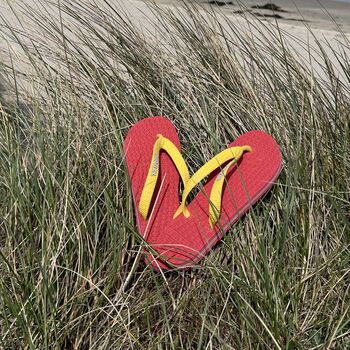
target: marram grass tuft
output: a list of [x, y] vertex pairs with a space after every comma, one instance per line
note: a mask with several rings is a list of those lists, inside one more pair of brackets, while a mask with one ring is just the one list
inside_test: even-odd
[[[350, 226], [350, 135], [349, 116], [350, 106], [349, 41], [337, 54], [338, 60], [329, 58], [325, 45], [316, 41], [316, 48], [306, 45], [305, 52], [319, 62], [321, 74], [300, 60], [289, 46], [287, 34], [251, 19], [249, 34], [230, 20], [188, 5], [185, 10], [172, 10], [150, 5], [157, 27], [157, 37], [142, 31], [111, 2], [105, 1], [99, 7], [73, 0], [59, 1], [57, 7], [39, 2], [36, 8], [22, 7], [22, 18], [33, 24], [33, 36], [29, 38], [3, 19], [2, 31], [20, 47], [30, 70], [18, 71], [14, 65], [1, 65], [0, 137], [0, 348], [9, 349], [345, 349], [350, 347]], [[150, 115], [166, 115], [174, 122], [183, 141], [182, 147], [191, 171], [220, 151], [220, 147], [247, 130], [262, 129], [272, 134], [281, 147], [284, 168], [272, 191], [227, 233], [225, 237], [198, 266], [186, 272], [173, 271], [162, 274], [145, 267], [142, 257], [144, 243], [136, 233], [131, 194], [122, 148], [125, 133], [137, 120]]]

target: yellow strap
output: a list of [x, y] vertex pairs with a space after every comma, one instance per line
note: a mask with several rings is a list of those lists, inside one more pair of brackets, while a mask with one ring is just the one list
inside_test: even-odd
[[186, 184], [190, 177], [188, 169], [186, 164], [181, 154], [176, 146], [168, 139], [159, 134], [155, 143], [153, 149], [152, 159], [140, 199], [139, 205], [139, 209], [140, 213], [145, 220], [147, 218], [151, 202], [154, 192], [158, 177], [159, 171], [159, 154], [161, 149], [166, 151], [173, 161], [181, 177], [184, 184]]
[[218, 220], [220, 216], [221, 211], [222, 191], [224, 182], [228, 171], [232, 165], [236, 163], [237, 159], [234, 159], [228, 163], [223, 170], [220, 171], [215, 180], [211, 190], [209, 202], [209, 222], [212, 229]]
[[189, 194], [195, 186], [199, 184], [202, 180], [213, 172], [213, 171], [227, 162], [230, 161], [218, 175], [212, 187], [209, 200], [209, 222], [212, 229], [220, 216], [223, 184], [228, 171], [233, 164], [235, 164], [242, 155], [244, 151], [251, 151], [251, 147], [247, 146], [231, 147], [221, 152], [205, 164], [190, 178], [188, 168], [181, 154], [176, 146], [168, 139], [159, 134], [153, 148], [153, 152], [151, 162], [143, 189], [140, 197], [139, 208], [140, 213], [145, 220], [148, 216], [150, 207], [158, 177], [159, 171], [159, 154], [161, 149], [167, 152], [173, 161], [179, 173], [184, 184], [184, 190], [182, 196], [182, 200], [180, 205], [173, 217], [174, 219], [182, 213], [185, 217], [189, 217], [190, 214], [186, 206], [186, 201]]
[[211, 191], [209, 203], [209, 221], [212, 228], [214, 226], [220, 213], [221, 205], [222, 190], [224, 179], [228, 170], [242, 155], [244, 151], [251, 151], [251, 147], [247, 146], [240, 146], [238, 147], [231, 147], [221, 152], [205, 164], [185, 183], [185, 187], [182, 196], [182, 200], [180, 205], [173, 217], [174, 219], [182, 213], [185, 217], [189, 217], [190, 214], [186, 206], [186, 201], [189, 194], [195, 186], [199, 184], [203, 179], [209, 175], [216, 169], [228, 161], [232, 160], [225, 168], [222, 173], [222, 176], [219, 175], [216, 180], [218, 183], [214, 185]]

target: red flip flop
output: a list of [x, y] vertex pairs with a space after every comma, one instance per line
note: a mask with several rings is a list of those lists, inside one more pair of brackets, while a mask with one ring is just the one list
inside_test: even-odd
[[151, 209], [145, 219], [140, 212], [139, 207], [143, 190], [152, 159], [154, 147], [158, 134], [162, 135], [172, 142], [180, 153], [180, 144], [176, 130], [171, 121], [161, 116], [144, 118], [134, 125], [129, 131], [124, 141], [124, 150], [125, 158], [130, 180], [136, 217], [136, 222], [140, 236], [152, 247], [160, 241], [169, 221], [178, 207], [179, 203], [179, 174], [170, 157], [165, 151], [161, 150], [157, 162], [159, 169], [158, 179], [154, 191], [154, 195], [150, 204]]
[[[190, 178], [184, 169], [188, 168], [178, 159], [182, 156], [178, 154], [180, 148], [175, 129], [167, 119], [160, 117], [146, 118], [134, 126], [130, 131], [124, 143], [127, 165], [131, 180], [139, 232], [155, 251], [146, 258], [156, 269], [168, 269], [174, 267], [187, 268], [198, 262], [225, 233], [272, 185], [281, 170], [281, 159], [278, 146], [272, 137], [261, 131], [251, 131], [241, 136], [224, 151], [207, 163]], [[191, 189], [205, 177], [207, 171], [209, 176], [207, 182], [192, 202], [186, 205], [186, 198]], [[185, 187], [180, 209], [178, 193], [179, 176], [178, 169], [182, 176]], [[160, 144], [164, 145], [167, 152], [158, 149]], [[169, 142], [174, 144], [173, 148], [169, 147]]]

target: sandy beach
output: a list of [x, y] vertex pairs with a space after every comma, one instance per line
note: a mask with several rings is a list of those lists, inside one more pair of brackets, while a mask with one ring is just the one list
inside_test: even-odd
[[[326, 53], [332, 57], [332, 50], [348, 50], [348, 41], [350, 30], [350, 3], [328, 0], [321, 1], [315, 0], [297, 0], [292, 2], [288, 0], [279, 0], [273, 3], [272, 8], [266, 8], [266, 2], [262, 0], [246, 0], [242, 1], [230, 0], [201, 0], [195, 3], [203, 14], [214, 11], [218, 19], [221, 15], [223, 24], [227, 29], [226, 21], [242, 27], [242, 35], [248, 35], [250, 30], [257, 31], [247, 26], [247, 19], [253, 20], [263, 31], [267, 29], [266, 25], [272, 30], [279, 28], [288, 40], [293, 50], [308, 62], [309, 61], [308, 52], [304, 48], [308, 45], [316, 47], [316, 40], [326, 43], [325, 48]], [[28, 0], [8, 2], [4, 0], [0, 0], [0, 51], [0, 56], [3, 62], [13, 65], [19, 69], [23, 68], [25, 63], [21, 56], [22, 48], [11, 40], [14, 32], [10, 33], [8, 25], [17, 30], [23, 40], [29, 43], [33, 38], [40, 37], [40, 33], [33, 22], [29, 17], [42, 13], [49, 16], [59, 25], [59, 15], [56, 8], [47, 5], [57, 4], [56, 0], [52, 2]], [[153, 23], [157, 22], [156, 15], [151, 9], [152, 4], [142, 0], [117, 0], [111, 2], [120, 13], [127, 13], [133, 23], [145, 33], [150, 33], [157, 38], [158, 32]], [[165, 10], [179, 10], [186, 16], [185, 2], [178, 0], [157, 0], [154, 4]], [[87, 0], [83, 4], [97, 4], [101, 6], [106, 6], [102, 0], [95, 1]], [[315, 64], [315, 70], [322, 73], [322, 69]], [[62, 19], [69, 24], [69, 20], [63, 15]], [[73, 29], [69, 35], [74, 35]], [[23, 15], [26, 11], [28, 15]]]
[[[278, 0], [270, 3], [273, 7], [266, 6], [269, 2], [265, 0], [199, 0], [195, 2], [203, 11], [213, 10], [219, 14], [225, 16], [233, 21], [240, 19], [255, 17], [263, 22], [277, 23], [281, 28], [286, 30], [289, 34], [306, 39], [305, 35], [308, 27], [314, 30], [315, 36], [319, 38], [324, 37], [331, 42], [336, 38], [340, 32], [346, 33], [350, 33], [350, 2], [331, 0], [297, 0], [293, 1], [285, 0]], [[0, 0], [0, 33], [6, 30], [6, 26], [9, 24], [20, 30], [25, 29], [26, 34], [31, 34], [30, 23], [21, 16], [21, 12], [26, 11], [30, 12], [50, 10], [48, 5], [57, 3], [57, 1], [36, 1], [32, 0], [16, 1], [9, 2], [5, 0]], [[116, 0], [109, 2], [118, 8], [126, 10], [131, 16], [133, 21], [143, 28], [149, 27], [149, 19], [155, 18], [145, 0]], [[181, 0], [157, 0], [155, 3], [165, 8], [181, 8], [186, 3]], [[0, 42], [0, 48], [6, 52], [6, 40], [4, 37]], [[95, 3], [103, 6], [103, 1], [99, 0], [97, 1], [87, 0], [82, 3]], [[17, 20], [19, 19], [24, 21], [21, 23]], [[64, 0], [60, 2], [64, 5]], [[16, 11], [16, 16], [12, 13]]]

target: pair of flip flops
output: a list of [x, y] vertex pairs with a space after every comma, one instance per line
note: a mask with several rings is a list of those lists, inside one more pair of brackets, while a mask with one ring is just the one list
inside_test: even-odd
[[[186, 268], [192, 266], [205, 256], [209, 251], [226, 232], [251, 206], [269, 190], [281, 171], [281, 158], [278, 145], [271, 136], [261, 131], [251, 131], [243, 134], [191, 176], [180, 152], [180, 144], [175, 127], [167, 118], [159, 116], [146, 118], [135, 124], [129, 131], [124, 142], [125, 159], [130, 179], [139, 235], [147, 242], [146, 262], [159, 271], [174, 268]], [[190, 203], [188, 197], [195, 186], [207, 179], [200, 191]], [[183, 183], [182, 197], [179, 196], [180, 179]]]

